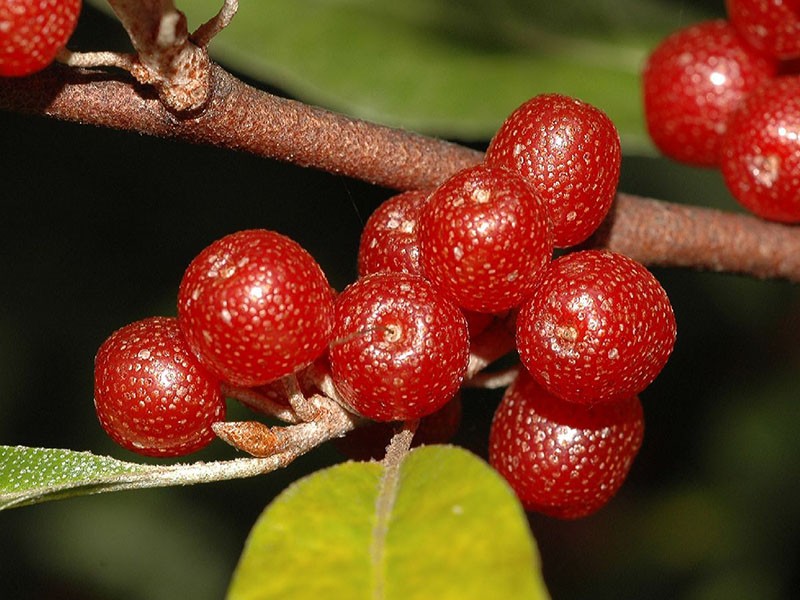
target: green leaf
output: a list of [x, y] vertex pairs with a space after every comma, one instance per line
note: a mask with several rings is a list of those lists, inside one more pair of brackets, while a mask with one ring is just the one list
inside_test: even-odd
[[260, 475], [285, 466], [292, 457], [279, 455], [263, 458], [243, 458], [225, 461], [197, 462], [188, 464], [154, 465], [132, 463], [90, 453], [59, 449], [0, 446], [0, 510], [34, 504], [56, 499], [115, 491], [198, 484]]
[[413, 450], [400, 467], [399, 478], [386, 514], [380, 514], [379, 494], [388, 490], [382, 479], [383, 467], [378, 463], [344, 463], [316, 473], [294, 483], [267, 508], [253, 528], [229, 589], [227, 600], [251, 600], [290, 598], [296, 600], [328, 598], [407, 600], [428, 598], [463, 600], [493, 598], [534, 600], [548, 597], [539, 569], [538, 555], [530, 534], [525, 515], [509, 487], [489, 466], [465, 450], [448, 446], [430, 446]]
[[[618, 127], [626, 153], [653, 153], [643, 122], [639, 72], [648, 52], [673, 30], [710, 16], [688, 3], [665, 0], [562, 0], [556, 3], [527, 0], [407, 0], [399, 3], [382, 0], [273, 0], [241, 2], [237, 16], [210, 46], [213, 54], [228, 66], [244, 74], [278, 86], [301, 99], [368, 120], [450, 138], [488, 140], [505, 117], [523, 101], [541, 92], [557, 92], [576, 96], [605, 110]], [[177, 4], [187, 15], [192, 29], [213, 16], [222, 0], [186, 0]]]
[[97, 493], [117, 484], [127, 476], [146, 471], [147, 466], [124, 462], [108, 457], [95, 455], [88, 452], [77, 452], [68, 450], [54, 449], [0, 446], [0, 510], [58, 498]]

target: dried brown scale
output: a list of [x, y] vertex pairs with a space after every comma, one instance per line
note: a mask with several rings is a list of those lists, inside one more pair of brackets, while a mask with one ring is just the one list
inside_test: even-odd
[[[38, 74], [24, 79], [0, 79], [0, 109], [35, 114], [198, 143], [216, 145], [342, 174], [399, 190], [432, 187], [459, 169], [479, 163], [483, 155], [475, 150], [429, 137], [368, 123], [274, 96], [247, 86], [216, 65], [212, 66], [212, 98], [199, 114], [181, 117], [166, 110], [151, 90], [113, 76], [55, 65]], [[748, 216], [619, 194], [611, 215], [587, 245], [612, 249], [650, 265], [691, 267], [747, 274], [764, 278], [783, 278], [800, 283], [800, 228], [769, 223]]]

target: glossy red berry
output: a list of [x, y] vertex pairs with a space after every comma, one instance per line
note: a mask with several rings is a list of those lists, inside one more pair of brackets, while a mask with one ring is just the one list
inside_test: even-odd
[[566, 402], [547, 393], [524, 370], [508, 389], [496, 411], [490, 431], [489, 448], [489, 463], [505, 477], [526, 509], [563, 519], [574, 519], [592, 514], [608, 503], [621, 487], [642, 444], [644, 429], [643, 412], [638, 397], [633, 397], [616, 402], [589, 406]]
[[640, 264], [625, 256], [607, 251], [590, 250], [572, 253], [553, 261], [544, 273], [534, 294], [521, 308], [517, 318], [517, 345], [522, 362], [540, 384], [549, 392], [565, 400], [589, 404], [623, 399], [639, 393], [655, 379], [665, 365], [674, 345], [676, 334], [675, 318], [666, 292], [652, 274]]
[[553, 224], [555, 247], [568, 247], [582, 242], [594, 232], [605, 217], [614, 199], [619, 178], [621, 162], [621, 151], [619, 135], [614, 125], [605, 113], [593, 106], [574, 98], [556, 94], [547, 94], [532, 98], [515, 110], [505, 121], [492, 139], [486, 154], [486, 164], [509, 169], [521, 174], [548, 206]]
[[423, 273], [442, 294], [463, 308], [480, 312], [499, 312], [516, 306], [533, 290], [537, 276], [551, 258], [553, 247], [550, 219], [545, 204], [522, 178], [508, 170], [481, 165], [459, 171], [432, 192], [420, 217], [418, 227], [420, 262]]
[[419, 276], [401, 273], [381, 272], [364, 277], [347, 287], [337, 298], [335, 306], [335, 324], [329, 358], [334, 385], [347, 404], [358, 414], [376, 421], [388, 421], [417, 419], [439, 410], [457, 393], [464, 376], [468, 360], [469, 346], [466, 319], [457, 307], [439, 295], [429, 283]]
[[323, 353], [329, 341], [333, 320], [333, 293], [322, 270], [312, 256], [294, 241], [274, 231], [262, 230], [245, 230], [226, 236], [207, 247], [189, 265], [180, 284], [178, 299], [179, 320], [186, 339], [203, 364], [224, 381], [246, 387], [262, 385], [304, 367]]
[[430, 191], [414, 190], [394, 196], [381, 204], [371, 215], [367, 221], [361, 236], [358, 255], [358, 272], [360, 276], [385, 270], [420, 274], [417, 224], [422, 207], [426, 204]]
[[726, 185], [736, 200], [750, 211], [764, 218], [789, 223], [800, 223], [800, 75], [781, 77], [768, 82], [749, 96], [730, 121], [728, 133], [723, 141], [721, 169]]
[[747, 94], [776, 73], [777, 62], [752, 49], [729, 23], [723, 20], [715, 20], [689, 26], [670, 35], [650, 55], [643, 73], [644, 103], [648, 131], [654, 143], [666, 156], [684, 163], [701, 166], [714, 166], [719, 163], [722, 138], [727, 128], [727, 121]]
[[75, 29], [81, 9], [81, 0], [5, 0], [0, 3], [0, 76], [25, 76], [45, 68], [53, 61], [58, 53], [65, 45]]
[[155, 317], [133, 323], [113, 333], [101, 346], [96, 356], [94, 378], [95, 382], [94, 401], [98, 418], [104, 430], [120, 445], [139, 454], [164, 457], [185, 455], [204, 447], [215, 438], [211, 425], [225, 418], [225, 404], [218, 379], [201, 366], [185, 342], [176, 318]]
[[783, 59], [800, 57], [800, 0], [726, 0], [726, 6], [729, 19], [751, 46], [772, 56]]

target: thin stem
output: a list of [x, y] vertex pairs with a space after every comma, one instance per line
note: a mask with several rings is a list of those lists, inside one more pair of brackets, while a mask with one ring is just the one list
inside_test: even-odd
[[499, 389], [507, 387], [512, 384], [519, 374], [521, 366], [518, 364], [500, 371], [492, 372], [488, 372], [482, 371], [465, 380], [462, 387], [467, 388], [492, 389]]
[[309, 422], [314, 420], [319, 415], [319, 408], [312, 399], [308, 399], [302, 391], [296, 375], [293, 373], [284, 377], [282, 381], [288, 400], [294, 411], [303, 421]]
[[291, 408], [276, 402], [264, 394], [250, 388], [244, 388], [227, 384], [222, 384], [222, 391], [225, 396], [236, 400], [255, 411], [268, 415], [273, 416], [285, 422], [295, 424], [301, 422], [301, 419]]
[[65, 48], [58, 53], [57, 60], [63, 64], [72, 67], [92, 68], [99, 67], [109, 67], [120, 68], [126, 71], [131, 72], [136, 62], [136, 55], [132, 54], [113, 52], [72, 52]]
[[215, 16], [195, 30], [190, 37], [193, 43], [200, 47], [206, 47], [216, 35], [229, 25], [238, 10], [238, 0], [224, 0], [223, 5]]
[[357, 417], [329, 398], [321, 395], [315, 395], [307, 399], [308, 408], [315, 411], [314, 420], [292, 425], [270, 427], [257, 421], [230, 421], [214, 423], [212, 427], [216, 435], [225, 442], [256, 457], [267, 457], [279, 454], [296, 453], [300, 455], [331, 439], [342, 436], [349, 431], [355, 428], [359, 421]]

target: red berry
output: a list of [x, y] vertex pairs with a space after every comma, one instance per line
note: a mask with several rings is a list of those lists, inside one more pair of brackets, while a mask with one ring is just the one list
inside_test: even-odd
[[189, 265], [180, 284], [178, 306], [181, 327], [190, 346], [205, 366], [223, 380], [244, 387], [262, 385], [303, 368], [323, 353], [329, 341], [333, 318], [333, 293], [321, 269], [312, 256], [294, 241], [276, 232], [264, 230], [245, 230], [226, 236], [207, 247]]
[[464, 316], [456, 306], [440, 296], [428, 282], [418, 276], [401, 273], [381, 272], [364, 277], [347, 287], [336, 299], [334, 337], [329, 353], [333, 382], [342, 397], [356, 413], [376, 421], [390, 421], [416, 419], [437, 411], [456, 395], [465, 374], [469, 350], [467, 327]]
[[416, 229], [421, 209], [426, 204], [430, 191], [414, 190], [397, 195], [384, 202], [375, 210], [367, 221], [361, 236], [358, 257], [358, 272], [360, 276], [384, 270], [420, 274], [419, 251]]
[[644, 428], [643, 413], [639, 399], [635, 396], [621, 401], [590, 406], [566, 402], [547, 393], [524, 370], [506, 392], [496, 411], [490, 431], [489, 448], [490, 464], [506, 478], [526, 509], [566, 520], [584, 517], [600, 509], [614, 496], [625, 480], [643, 439]]
[[621, 161], [621, 150], [618, 132], [607, 115], [595, 107], [576, 99], [561, 95], [551, 94], [536, 96], [524, 103], [509, 116], [492, 139], [486, 154], [486, 164], [510, 169], [521, 174], [547, 204], [552, 218], [555, 247], [568, 247], [582, 242], [594, 232], [605, 217], [614, 199], [619, 178]]
[[653, 381], [665, 365], [674, 345], [676, 334], [675, 318], [666, 292], [646, 268], [626, 256], [605, 251], [590, 250], [570, 254], [553, 261], [542, 276], [535, 294], [521, 307], [517, 320], [517, 344], [521, 360], [537, 381], [549, 392], [565, 400], [587, 404], [624, 399], [637, 394]]
[[176, 318], [154, 317], [133, 323], [115, 332], [101, 345], [95, 360], [95, 384], [94, 401], [99, 421], [109, 436], [122, 446], [140, 454], [152, 456], [182, 456], [205, 446], [216, 437], [211, 428], [212, 423], [224, 420], [226, 409], [219, 381], [198, 363], [182, 335]]
[[3, 0], [0, 4], [0, 76], [22, 76], [31, 74], [48, 66], [67, 42], [75, 28], [81, 9], [81, 0]]
[[772, 56], [783, 59], [800, 57], [800, 0], [726, 0], [726, 6], [729, 18], [732, 23], [751, 46]]
[[463, 308], [479, 312], [498, 312], [517, 306], [533, 289], [538, 274], [551, 258], [553, 247], [550, 221], [545, 204], [520, 177], [510, 171], [481, 165], [460, 171], [433, 191], [419, 220], [420, 265], [424, 274], [441, 293]]
[[688, 164], [703, 166], [713, 166], [719, 163], [721, 142], [727, 127], [727, 121], [745, 96], [762, 82], [775, 75], [777, 63], [748, 46], [731, 25], [723, 20], [714, 20], [694, 25], [673, 33], [662, 42], [649, 57], [643, 73], [644, 105], [648, 130], [653, 141], [666, 156]]
[[735, 199], [749, 210], [763, 218], [790, 223], [800, 223], [800, 75], [781, 77], [768, 82], [748, 97], [730, 121], [728, 132], [723, 141], [721, 168], [725, 182]]

